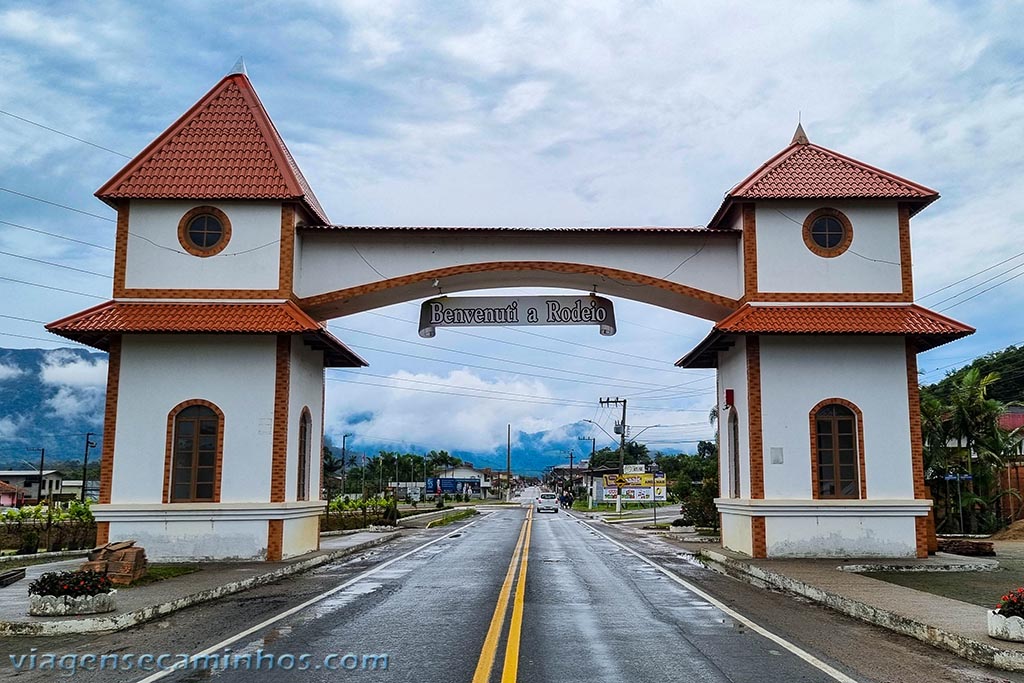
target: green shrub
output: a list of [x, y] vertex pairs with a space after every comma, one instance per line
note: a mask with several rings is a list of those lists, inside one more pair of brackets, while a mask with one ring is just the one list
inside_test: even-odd
[[676, 527], [692, 526], [692, 522], [690, 520], [683, 518], [677, 518], [671, 522], [671, 526]]
[[109, 593], [113, 587], [111, 581], [105, 574], [89, 571], [70, 571], [66, 572], [49, 572], [43, 574], [29, 585], [29, 593], [37, 595], [68, 596], [76, 597], [81, 596], [92, 596], [103, 593]]
[[21, 541], [18, 554], [34, 554], [38, 552], [40, 539], [38, 533], [33, 530], [26, 530], [21, 535]]
[[1005, 617], [1010, 617], [1015, 616], [1024, 618], [1024, 588], [1017, 588], [1002, 596], [1001, 601], [996, 607], [997, 613]]

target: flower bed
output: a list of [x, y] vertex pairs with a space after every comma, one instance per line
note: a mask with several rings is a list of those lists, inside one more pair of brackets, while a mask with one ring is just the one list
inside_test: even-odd
[[71, 571], [69, 572], [50, 572], [42, 575], [29, 585], [30, 603], [29, 614], [35, 616], [61, 616], [109, 612], [116, 609], [116, 591], [112, 589], [111, 581], [106, 575], [88, 571]]
[[997, 609], [989, 611], [987, 617], [988, 632], [991, 637], [1009, 641], [1024, 642], [1024, 586], [1011, 591], [1002, 596], [1001, 602], [997, 605]]

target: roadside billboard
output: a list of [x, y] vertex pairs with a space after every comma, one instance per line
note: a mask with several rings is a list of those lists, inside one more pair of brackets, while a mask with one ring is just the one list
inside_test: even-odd
[[[667, 479], [663, 473], [622, 474], [625, 483], [622, 489], [622, 500], [627, 501], [667, 501]], [[609, 475], [603, 475], [602, 490], [599, 500], [606, 501], [614, 501], [619, 495], [619, 488], [616, 482], [620, 475], [613, 474]]]
[[460, 478], [428, 477], [426, 481], [426, 493], [435, 495], [440, 494], [455, 494], [462, 495], [467, 493], [471, 495], [480, 495], [480, 480], [476, 478]]

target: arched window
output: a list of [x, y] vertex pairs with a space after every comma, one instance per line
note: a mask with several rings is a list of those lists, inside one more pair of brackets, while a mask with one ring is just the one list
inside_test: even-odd
[[179, 405], [168, 415], [170, 441], [168, 451], [165, 478], [165, 499], [171, 502], [218, 502], [220, 494], [220, 471], [223, 442], [223, 414], [214, 404], [201, 400], [192, 400]]
[[815, 407], [811, 414], [812, 483], [815, 498], [826, 499], [856, 499], [866, 497], [866, 488], [864, 484], [863, 431], [860, 418], [860, 411], [852, 403], [838, 399], [830, 399]]
[[741, 498], [740, 477], [739, 430], [739, 422], [736, 408], [730, 405], [729, 412], [729, 416], [727, 420], [729, 456], [730, 481], [729, 498]]
[[311, 417], [308, 409], [304, 408], [300, 418], [298, 452], [297, 487], [296, 501], [304, 501], [309, 499], [310, 446], [311, 424]]

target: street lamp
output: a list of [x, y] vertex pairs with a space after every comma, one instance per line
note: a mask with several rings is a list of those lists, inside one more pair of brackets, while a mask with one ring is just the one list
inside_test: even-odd
[[614, 436], [609, 433], [598, 423], [592, 420], [585, 419], [582, 421], [592, 424], [596, 426], [610, 438], [613, 442], [617, 442], [618, 438]]

